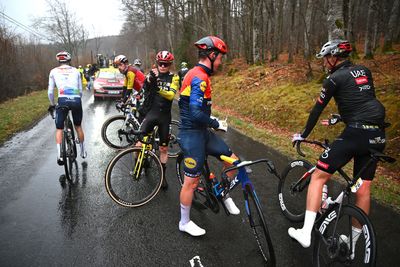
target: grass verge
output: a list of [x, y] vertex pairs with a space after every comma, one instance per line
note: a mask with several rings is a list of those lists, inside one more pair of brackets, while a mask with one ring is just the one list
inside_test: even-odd
[[47, 90], [43, 90], [41, 91], [36, 91], [24, 96], [21, 96], [14, 99], [9, 100], [0, 104], [0, 144], [2, 144], [14, 134], [18, 132], [27, 128], [36, 122], [46, 114], [49, 103], [47, 95]]

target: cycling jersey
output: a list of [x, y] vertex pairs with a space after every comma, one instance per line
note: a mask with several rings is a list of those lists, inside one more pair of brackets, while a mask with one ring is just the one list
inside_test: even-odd
[[157, 125], [160, 139], [160, 146], [167, 146], [169, 139], [169, 125], [171, 121], [171, 108], [173, 100], [179, 85], [179, 76], [169, 72], [167, 73], [159, 73], [155, 84], [150, 83], [149, 79], [146, 79], [144, 87], [145, 93], [145, 98], [143, 103], [140, 107], [139, 111], [144, 118], [140, 129], [146, 133], [151, 132]]
[[[81, 102], [82, 90], [82, 82], [81, 78], [80, 73], [77, 69], [71, 66], [67, 65], [62, 65], [55, 68], [50, 71], [48, 89], [48, 96], [50, 101], [53, 106], [54, 104], [54, 90], [56, 86], [58, 90], [58, 106], [68, 106], [72, 111], [73, 121], [75, 125], [80, 126], [82, 119], [82, 106]], [[57, 129], [63, 129], [64, 125], [63, 124], [67, 112], [61, 109], [57, 109], [55, 121]]]
[[81, 77], [79, 71], [75, 68], [71, 66], [67, 65], [62, 65], [55, 68], [50, 71], [48, 87], [48, 94], [51, 104], [54, 105], [54, 90], [56, 86], [58, 90], [58, 97], [61, 98], [66, 97], [70, 98], [81, 97], [82, 95], [82, 86]]
[[185, 76], [180, 92], [179, 106], [180, 110], [181, 124], [180, 129], [206, 129], [207, 127], [218, 128], [218, 121], [210, 118], [212, 101], [211, 100], [211, 83], [209, 77], [211, 74], [211, 70], [205, 66], [200, 64], [198, 64], [188, 72]]
[[144, 101], [139, 111], [143, 116], [151, 110], [157, 110], [160, 112], [165, 112], [170, 113], [174, 97], [179, 87], [179, 77], [173, 73], [167, 72], [169, 73], [159, 73], [159, 74], [154, 85], [150, 80], [150, 74], [145, 81], [144, 88]]
[[332, 97], [334, 98], [341, 116], [345, 124], [356, 123], [362, 123], [381, 126], [384, 122], [385, 116], [385, 110], [382, 104], [376, 99], [374, 86], [372, 76], [370, 70], [363, 66], [359, 65], [354, 65], [349, 61], [345, 61], [332, 69], [331, 74], [323, 82], [323, 87], [315, 105], [311, 112], [304, 131], [301, 136], [306, 138], [314, 127], [321, 113]]

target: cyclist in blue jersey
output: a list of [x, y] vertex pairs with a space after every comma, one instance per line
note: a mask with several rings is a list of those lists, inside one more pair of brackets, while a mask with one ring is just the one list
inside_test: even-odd
[[[218, 130], [227, 131], [227, 126], [226, 121], [222, 121], [211, 117], [211, 85], [209, 76], [222, 64], [222, 56], [227, 53], [227, 46], [220, 38], [213, 36], [208, 36], [196, 42], [195, 45], [199, 50], [199, 63], [186, 74], [180, 90], [179, 108], [180, 108], [181, 123], [178, 141], [184, 154], [184, 183], [180, 192], [181, 218], [179, 224], [179, 230], [187, 233], [193, 236], [200, 236], [205, 234], [205, 230], [196, 225], [190, 218], [190, 212], [194, 191], [197, 188], [204, 163], [206, 155], [214, 156], [219, 159], [221, 155], [237, 158], [225, 143], [211, 128]], [[241, 212], [236, 206], [231, 197], [227, 196], [224, 199], [224, 203], [230, 213], [236, 215]], [[229, 178], [233, 179], [234, 173], [228, 173]]]
[[80, 72], [74, 67], [70, 66], [71, 56], [69, 52], [63, 51], [57, 54], [56, 58], [60, 65], [50, 71], [48, 87], [48, 97], [50, 101], [49, 111], [53, 113], [56, 109], [56, 115], [55, 119], [56, 129], [57, 161], [60, 166], [64, 164], [62, 159], [61, 152], [62, 133], [64, 126], [64, 121], [67, 114], [63, 109], [57, 109], [55, 105], [54, 94], [54, 89], [58, 88], [58, 106], [68, 106], [72, 112], [73, 122], [79, 139], [81, 154], [81, 158], [86, 158], [87, 154], [84, 144], [84, 133], [81, 126], [83, 110], [81, 101], [82, 93], [82, 84]]

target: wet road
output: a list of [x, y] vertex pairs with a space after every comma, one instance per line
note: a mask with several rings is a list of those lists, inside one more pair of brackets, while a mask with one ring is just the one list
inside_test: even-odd
[[[179, 211], [179, 189], [172, 160], [168, 163], [167, 175], [170, 185], [168, 191], [162, 191], [149, 203], [143, 207], [134, 209], [120, 207], [111, 200], [105, 191], [103, 179], [106, 165], [116, 153], [102, 142], [100, 134], [101, 127], [106, 118], [116, 113], [113, 102], [107, 101], [93, 103], [93, 97], [88, 96], [84, 97], [84, 128], [86, 135], [86, 143], [89, 157], [85, 160], [79, 159], [79, 183], [73, 187], [62, 187], [58, 181], [59, 176], [63, 174], [63, 168], [56, 164], [56, 149], [54, 139], [55, 132], [54, 121], [49, 117], [44, 118], [32, 129], [17, 135], [0, 149], [0, 266], [191, 266], [189, 260], [198, 255], [203, 266], [263, 266], [260, 257], [254, 249], [254, 241], [244, 219], [243, 202], [240, 190], [236, 190], [232, 195], [242, 212], [240, 216], [227, 216], [223, 213], [215, 214], [209, 211], [192, 210], [191, 217], [194, 221], [207, 230], [207, 234], [200, 238], [193, 238], [178, 231]], [[293, 226], [280, 213], [276, 197], [278, 180], [271, 176], [256, 176], [261, 173], [258, 167], [253, 167], [254, 183], [262, 204], [274, 245], [278, 266], [311, 266], [311, 249], [304, 249], [290, 240], [287, 234], [288, 227]], [[378, 239], [378, 266], [399, 266], [400, 216], [389, 209], [373, 203], [371, 219], [375, 227]], [[279, 171], [288, 162], [287, 158], [262, 145], [247, 138], [230, 129], [224, 137], [238, 155], [246, 159], [268, 158], [274, 161]]]

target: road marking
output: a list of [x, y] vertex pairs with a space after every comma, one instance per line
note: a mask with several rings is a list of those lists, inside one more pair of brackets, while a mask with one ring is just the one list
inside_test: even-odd
[[191, 267], [205, 267], [202, 264], [199, 256], [196, 256], [194, 257], [190, 260], [189, 261], [191, 265]]

